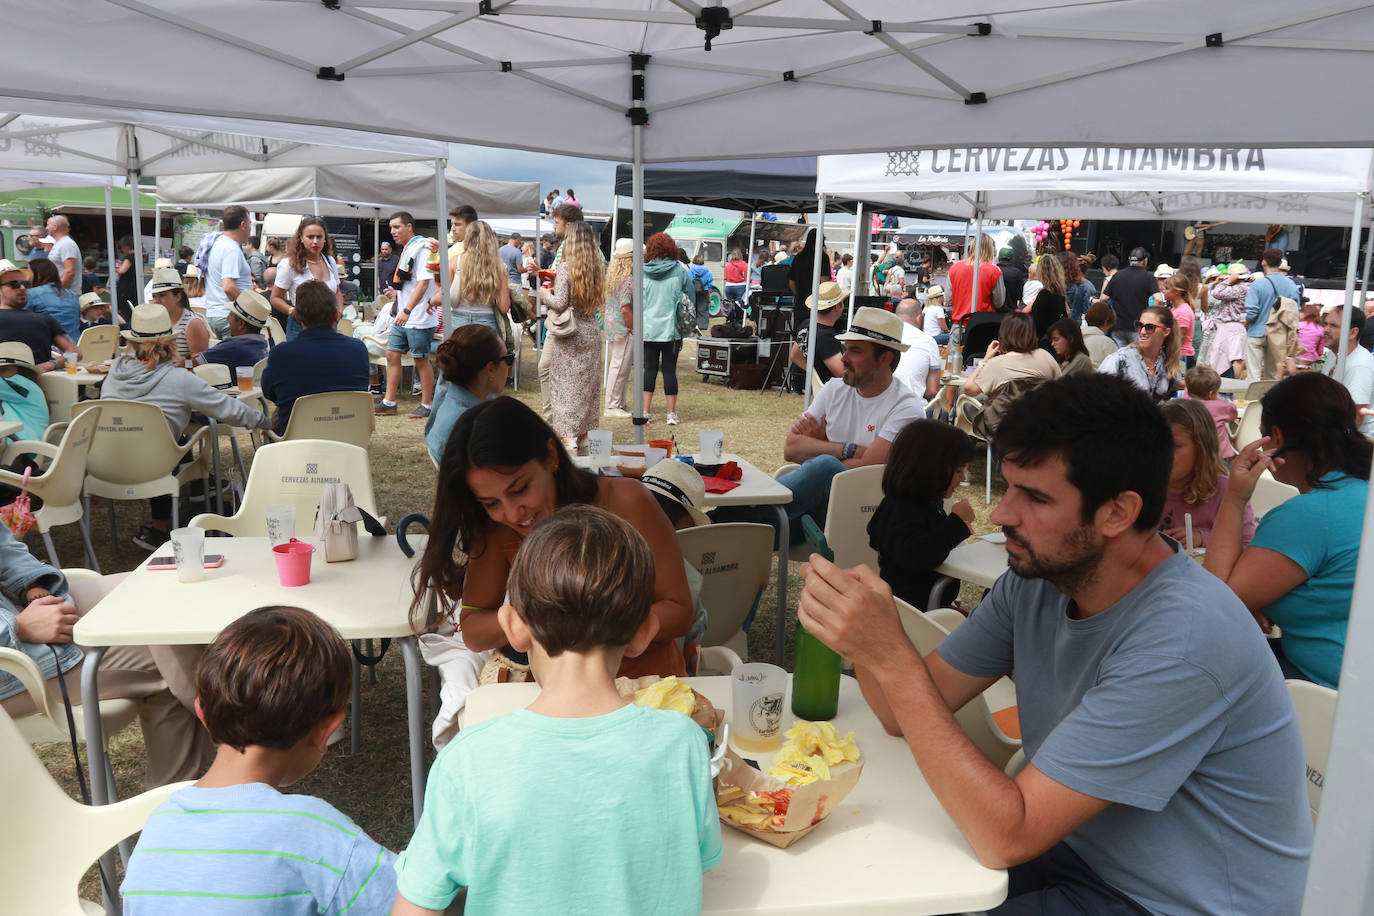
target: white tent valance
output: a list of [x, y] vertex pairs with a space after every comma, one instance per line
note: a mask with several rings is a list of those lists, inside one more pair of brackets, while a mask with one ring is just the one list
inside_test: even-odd
[[[1349, 225], [1354, 195], [1370, 189], [1374, 152], [1368, 149], [1272, 149], [1232, 147], [1078, 147], [1044, 146], [902, 149], [885, 152], [818, 158], [818, 190], [830, 194], [919, 208], [962, 219], [975, 219], [978, 208], [987, 219], [1068, 218], [1159, 220], [1229, 219], [1246, 222], [1315, 225]], [[982, 192], [980, 207], [975, 207], [975, 193]]]
[[[378, 211], [410, 210], [417, 218], [436, 219], [435, 174], [432, 163], [395, 162], [361, 165], [279, 168], [163, 177], [158, 182], [158, 196], [170, 206], [217, 207], [237, 202], [253, 209], [269, 208], [281, 212], [347, 217], [371, 217]], [[538, 212], [541, 191], [537, 182], [511, 182], [475, 178], [450, 166], [446, 170], [446, 197], [449, 205], [466, 204], [473, 206], [482, 218], [523, 215]]]

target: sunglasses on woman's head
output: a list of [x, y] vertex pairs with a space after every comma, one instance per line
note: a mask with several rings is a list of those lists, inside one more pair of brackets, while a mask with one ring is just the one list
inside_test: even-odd
[[1138, 332], [1147, 333], [1151, 333], [1162, 328], [1163, 326], [1159, 324], [1137, 321], [1135, 324], [1135, 328]]

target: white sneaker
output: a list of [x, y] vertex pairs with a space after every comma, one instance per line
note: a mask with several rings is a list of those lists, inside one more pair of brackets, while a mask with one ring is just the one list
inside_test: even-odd
[[676, 412], [669, 412], [666, 421], [667, 425], [672, 426], [679, 425], [680, 419]]
[[603, 411], [603, 416], [614, 418], [629, 418], [633, 416], [629, 411], [618, 408], [608, 408]]

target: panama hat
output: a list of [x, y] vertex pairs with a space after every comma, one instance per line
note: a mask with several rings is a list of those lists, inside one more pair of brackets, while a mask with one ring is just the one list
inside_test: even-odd
[[174, 338], [174, 333], [168, 312], [162, 305], [155, 303], [145, 303], [132, 308], [130, 328], [121, 332], [122, 337], [129, 341], [148, 341]]
[[943, 300], [945, 296], [945, 291], [941, 285], [931, 285], [926, 291], [926, 300], [939, 299]]
[[849, 331], [836, 335], [835, 339], [843, 341], [867, 341], [901, 352], [908, 350], [908, 345], [901, 341], [904, 322], [894, 314], [883, 309], [874, 307], [862, 307], [856, 313]]
[[847, 298], [847, 294], [837, 283], [830, 281], [821, 283], [817, 292], [807, 297], [806, 303], [809, 308], [823, 310], [827, 310], [841, 303]]
[[108, 304], [98, 293], [90, 292], [81, 295], [79, 298], [79, 309], [83, 314], [87, 309]]
[[710, 518], [698, 507], [705, 502], [705, 486], [700, 474], [692, 467], [674, 458], [668, 458], [659, 462], [640, 479], [643, 484], [656, 492], [673, 500], [684, 506], [696, 526], [710, 524]]
[[173, 267], [155, 268], [150, 281], [150, 292], [155, 293], [172, 289], [182, 289], [182, 277]]
[[1288, 260], [1285, 258], [1280, 261], [1280, 263], [1277, 268], [1281, 271], [1288, 271], [1291, 269]]
[[230, 311], [246, 323], [260, 329], [265, 326], [270, 316], [271, 308], [267, 300], [259, 294], [251, 290], [244, 290], [230, 305]]
[[36, 367], [32, 361], [32, 349], [26, 344], [16, 341], [0, 343], [0, 366], [14, 365], [25, 371], [26, 376], [36, 379], [37, 373]]
[[202, 276], [200, 269], [196, 265], [192, 264], [187, 266], [184, 274], [184, 278], [189, 278], [193, 277], [198, 278]]
[[31, 273], [28, 268], [21, 266], [15, 264], [9, 260], [0, 258], [0, 276], [12, 272], [18, 272], [24, 275], [27, 280]]
[[1236, 262], [1229, 265], [1226, 269], [1227, 276], [1232, 277], [1247, 277], [1249, 272], [1244, 264], [1240, 262]]
[[1166, 263], [1161, 263], [1156, 268], [1154, 272], [1155, 279], [1167, 279], [1175, 274], [1175, 269]]
[[776, 264], [780, 263], [786, 259], [787, 255], [786, 251], [780, 250], [774, 254], [773, 263]]
[[623, 257], [631, 255], [634, 249], [634, 243], [632, 238], [621, 238], [616, 241], [613, 251], [613, 257]]
[[160, 258], [157, 258], [154, 263], [154, 271], [165, 268], [173, 268], [174, 266], [173, 261], [169, 258], [164, 257]]

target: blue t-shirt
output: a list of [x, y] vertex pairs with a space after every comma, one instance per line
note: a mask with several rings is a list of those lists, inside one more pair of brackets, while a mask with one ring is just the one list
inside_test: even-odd
[[332, 327], [304, 329], [295, 339], [272, 348], [262, 376], [262, 387], [266, 398], [276, 404], [278, 411], [275, 423], [276, 432], [284, 434], [295, 400], [306, 395], [330, 391], [367, 390], [369, 382], [369, 359], [366, 347], [361, 340], [341, 335]]
[[52, 283], [32, 288], [29, 292], [27, 307], [29, 311], [52, 316], [62, 328], [64, 332], [76, 341], [79, 337], [81, 328], [77, 293], [70, 290], [63, 289]]
[[389, 913], [396, 897], [395, 855], [373, 841], [347, 817], [321, 799], [303, 795], [285, 795], [263, 783], [220, 788], [186, 788], [175, 792], [150, 815], [132, 855], [122, 889], [125, 916], [158, 916], [162, 914], [300, 916], [347, 913], [352, 916]]
[[260, 361], [268, 356], [269, 348], [267, 340], [258, 334], [244, 334], [229, 337], [204, 352], [205, 362], [225, 365], [231, 369], [254, 366]]
[[1276, 551], [1301, 566], [1310, 578], [1260, 611], [1283, 630], [1283, 651], [1289, 661], [1314, 682], [1334, 689], [1339, 681], [1369, 482], [1332, 473], [1322, 478], [1331, 488], [1317, 487], [1295, 496], [1263, 515], [1250, 546]]
[[471, 391], [444, 378], [437, 386], [430, 416], [427, 420], [424, 431], [426, 447], [436, 462], [442, 457], [444, 447], [455, 423], [464, 412], [482, 402]]
[[1290, 278], [1279, 273], [1269, 273], [1263, 278], [1251, 282], [1246, 298], [1247, 336], [1252, 337], [1265, 337], [1266, 325], [1272, 308], [1280, 296], [1300, 301], [1301, 294], [1297, 286]]
[[417, 906], [443, 910], [465, 885], [467, 916], [488, 914], [585, 913], [599, 916], [700, 913], [703, 872], [720, 863], [722, 844], [705, 737], [700, 727], [680, 713], [628, 705], [604, 716], [554, 719], [524, 709], [463, 730], [442, 750], [431, 769], [424, 812], [408, 848], [395, 863], [400, 894]]
[[939, 655], [953, 667], [976, 678], [1003, 675], [1014, 669], [1023, 747], [1031, 763], [1055, 782], [1112, 804], [1064, 839], [1100, 878], [1154, 913], [1296, 916], [1300, 909], [1312, 839], [1312, 818], [1306, 791], [1304, 747], [1294, 708], [1276, 662], [1254, 620], [1232, 590], [1179, 551], [1160, 564], [1115, 605], [1087, 619], [1071, 619], [1066, 596], [1050, 582], [1004, 573], [971, 617], [940, 644]]
[[252, 276], [247, 260], [239, 243], [226, 235], [221, 235], [215, 239], [206, 260], [205, 295], [206, 316], [210, 318], [226, 318], [228, 314], [228, 298], [222, 287], [223, 278], [234, 278], [241, 292], [252, 289]]
[[519, 269], [523, 262], [523, 255], [520, 248], [507, 245], [503, 245], [498, 248], [498, 253], [507, 271], [510, 282], [518, 284], [521, 280]]

